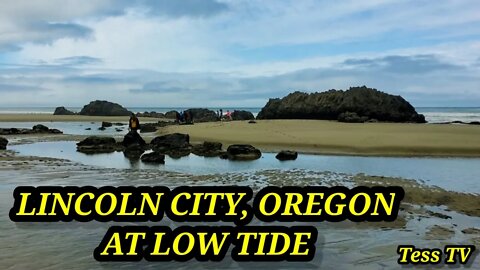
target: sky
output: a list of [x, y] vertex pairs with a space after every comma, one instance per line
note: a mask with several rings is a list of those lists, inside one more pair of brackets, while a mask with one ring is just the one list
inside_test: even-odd
[[293, 91], [317, 92], [365, 85], [388, 93], [402, 96], [416, 106], [480, 106], [480, 2], [476, 0], [348, 0], [342, 1], [312, 0], [96, 0], [0, 0], [0, 106], [55, 106], [78, 107], [97, 99], [113, 101], [125, 106], [172, 107], [218, 107], [225, 106], [248, 107], [261, 107], [271, 98], [282, 97]]

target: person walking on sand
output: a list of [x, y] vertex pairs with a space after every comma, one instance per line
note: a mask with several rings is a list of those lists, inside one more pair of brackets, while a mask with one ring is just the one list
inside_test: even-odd
[[140, 125], [139, 120], [135, 114], [133, 113], [132, 113], [130, 118], [129, 121], [129, 129], [132, 131], [138, 132], [136, 131], [138, 130]]
[[232, 120], [232, 116], [230, 111], [228, 110], [227, 109], [226, 117], [227, 121], [231, 121]]

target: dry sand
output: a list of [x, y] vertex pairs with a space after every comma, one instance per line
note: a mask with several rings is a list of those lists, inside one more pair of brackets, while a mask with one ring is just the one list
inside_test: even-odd
[[480, 156], [480, 126], [444, 124], [364, 123], [366, 124], [342, 123], [332, 121], [310, 120], [262, 120], [253, 125], [243, 121], [203, 123], [192, 125], [170, 126], [160, 129], [157, 134], [178, 132], [190, 134], [192, 142], [213, 141], [220, 141], [225, 145], [241, 143], [251, 144], [265, 151], [292, 150], [308, 153], [352, 155], [408, 156], [453, 156], [476, 157]]

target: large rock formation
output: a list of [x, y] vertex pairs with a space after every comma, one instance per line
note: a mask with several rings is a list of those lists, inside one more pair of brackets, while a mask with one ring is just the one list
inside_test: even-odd
[[63, 107], [57, 107], [54, 112], [54, 115], [73, 115], [77, 114], [69, 110], [62, 106]]
[[2, 137], [0, 137], [0, 150], [6, 150], [6, 148], [8, 144], [8, 140]]
[[114, 103], [106, 101], [101, 101], [97, 100], [91, 102], [83, 107], [79, 114], [81, 115], [98, 116], [128, 116], [132, 114], [133, 113], [127, 110], [127, 109], [116, 103]]
[[208, 109], [200, 108], [193, 108], [185, 111], [185, 112], [189, 112], [193, 117], [193, 121], [196, 122], [209, 122], [218, 121], [218, 118], [216, 112], [213, 111]]
[[301, 92], [294, 92], [281, 99], [270, 99], [263, 109], [258, 113], [257, 119], [314, 119], [337, 120], [342, 113], [344, 114], [340, 120], [351, 119], [355, 121], [366, 121], [371, 119], [375, 119], [379, 121], [396, 122], [406, 122], [425, 123], [425, 119], [423, 115], [417, 113], [412, 105], [400, 96], [396, 96], [388, 94], [364, 86], [362, 87], [353, 87], [346, 91], [340, 90], [331, 90], [324, 92], [310, 94]]
[[251, 112], [243, 110], [234, 110], [232, 114], [232, 120], [251, 120], [255, 119], [254, 115]]

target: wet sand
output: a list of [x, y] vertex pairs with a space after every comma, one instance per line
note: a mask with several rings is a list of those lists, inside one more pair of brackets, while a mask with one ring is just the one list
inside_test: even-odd
[[373, 123], [356, 124], [352, 123], [341, 123], [334, 121], [310, 120], [260, 120], [255, 124], [250, 124], [246, 121], [199, 123], [192, 125], [169, 126], [161, 129], [156, 133], [163, 134], [177, 132], [189, 134], [192, 142], [213, 141], [220, 141], [226, 145], [239, 143], [251, 144], [265, 151], [292, 150], [307, 153], [353, 155], [392, 156], [433, 156], [480, 157], [480, 126], [435, 124]]

